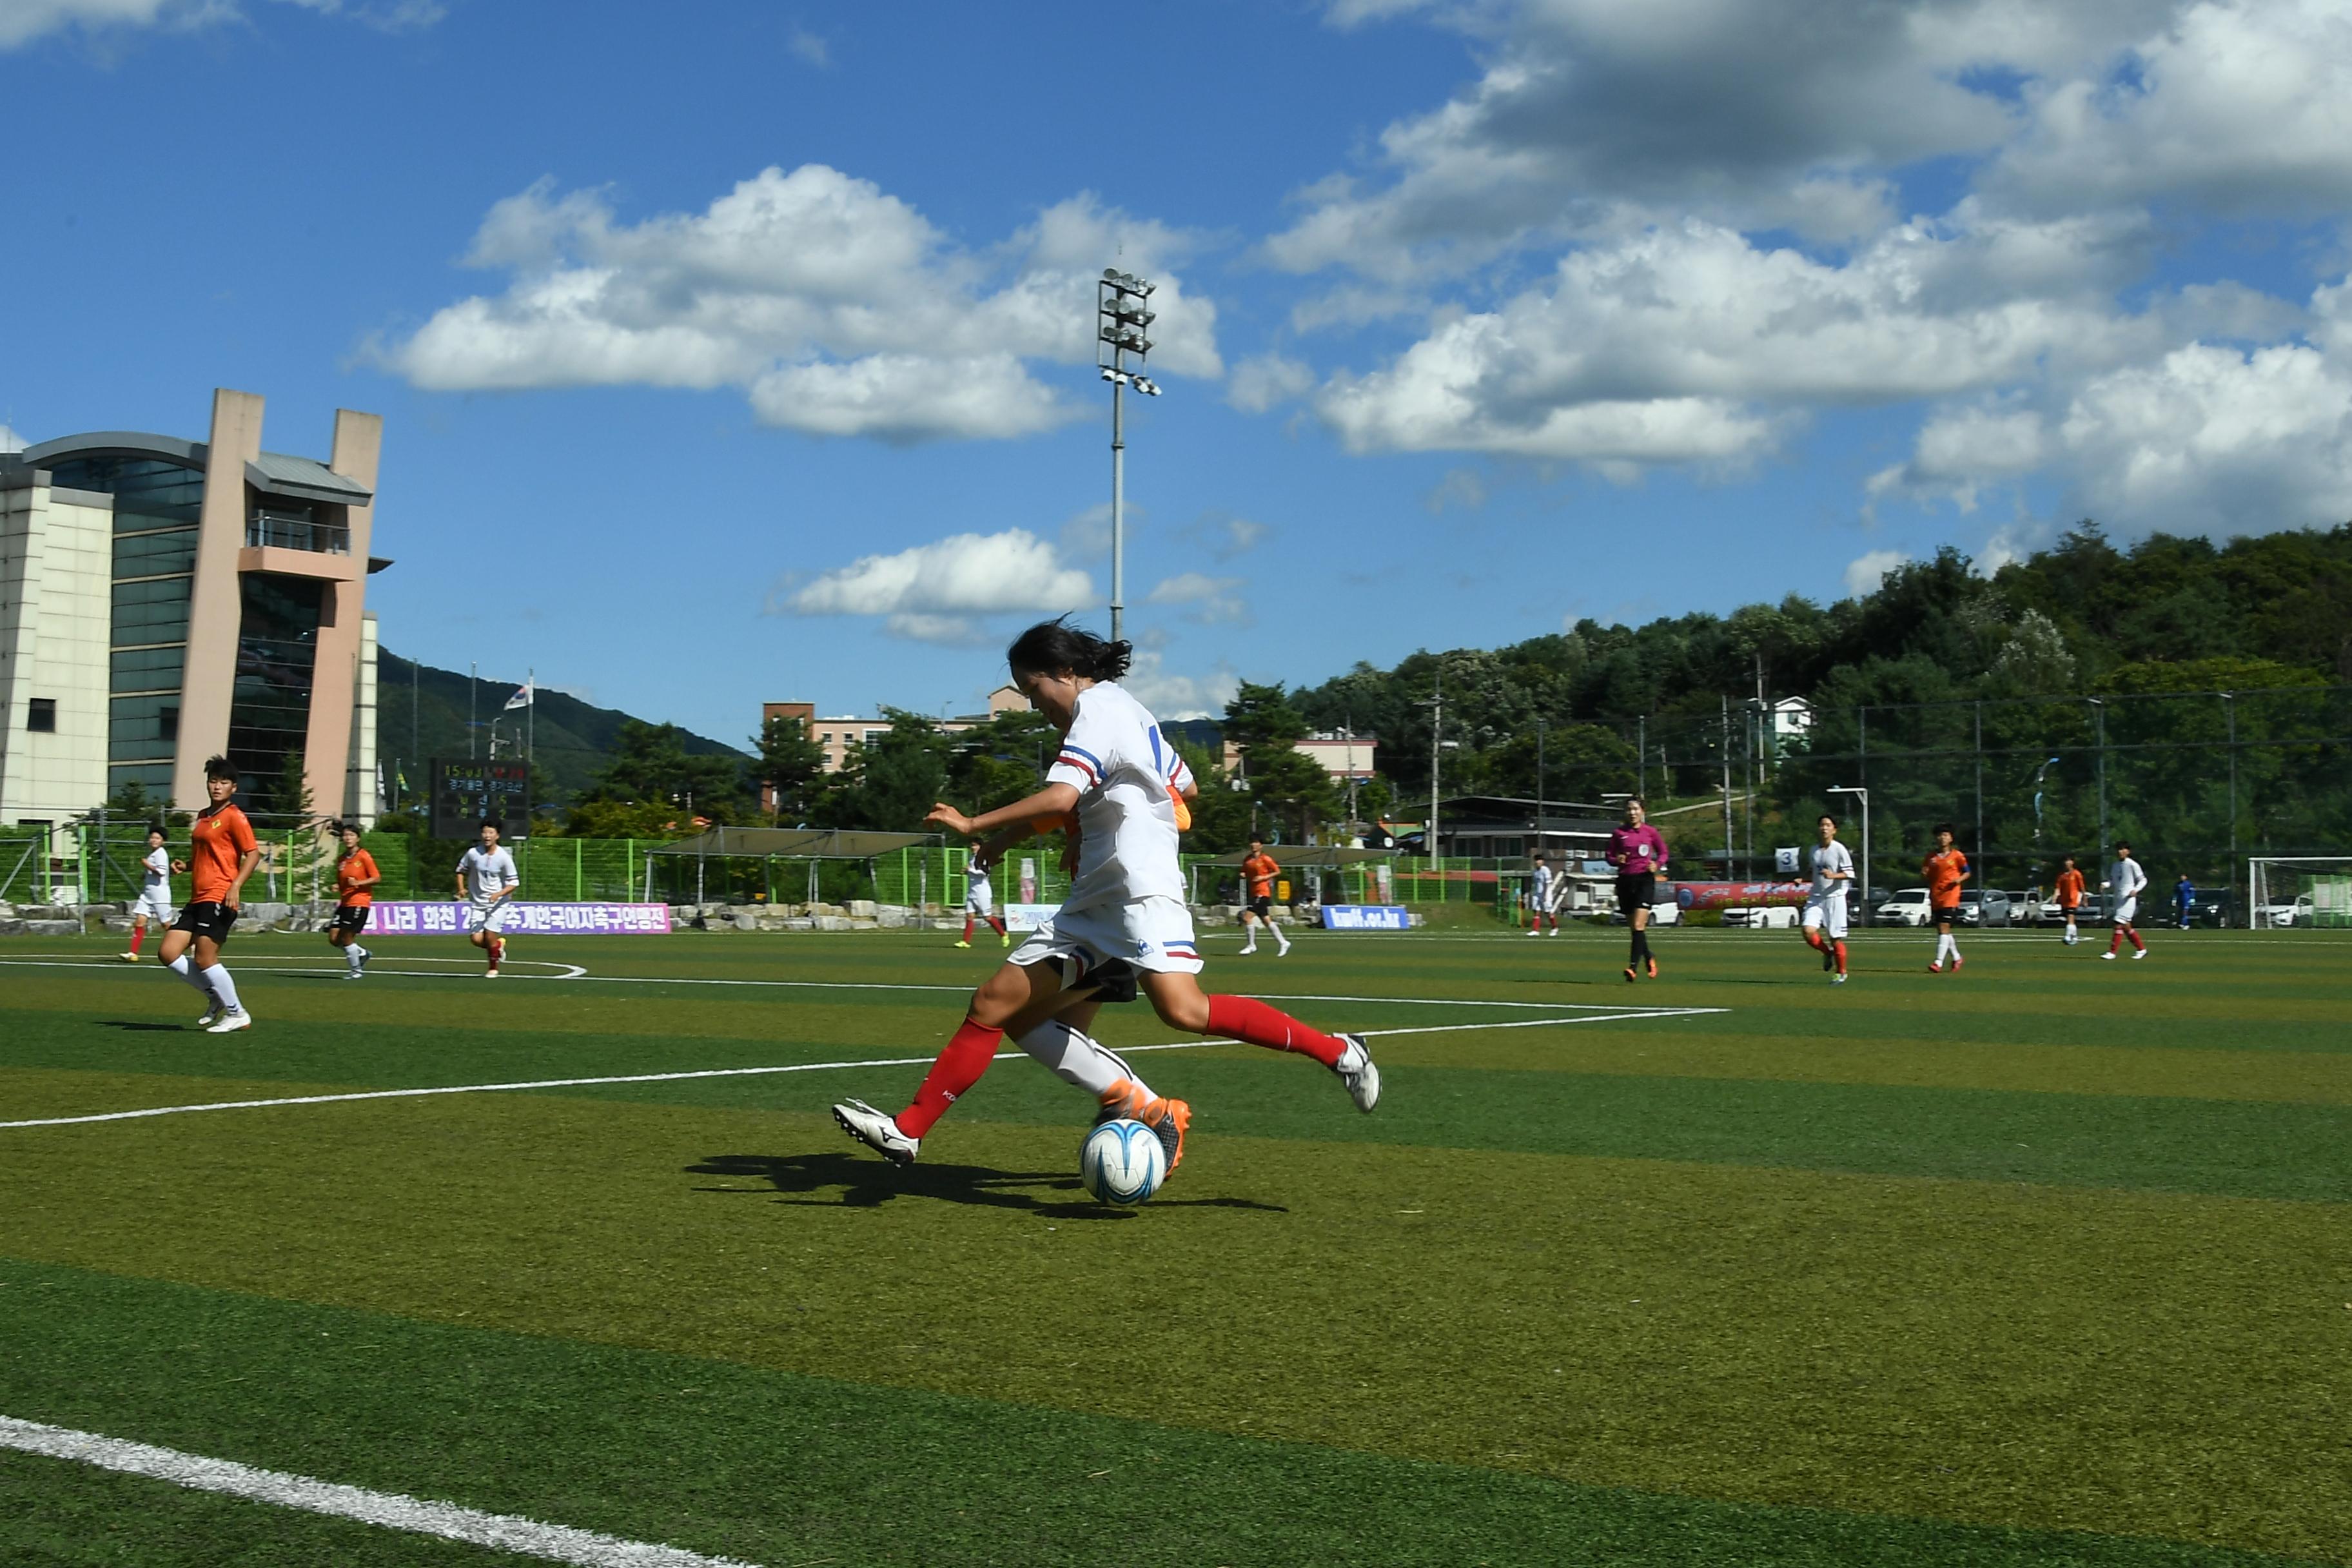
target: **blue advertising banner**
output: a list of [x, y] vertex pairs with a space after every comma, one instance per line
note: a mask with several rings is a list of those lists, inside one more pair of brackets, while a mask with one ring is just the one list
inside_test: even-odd
[[1321, 907], [1323, 929], [1334, 931], [1404, 931], [1410, 928], [1409, 911], [1402, 906], [1358, 906], [1328, 904]]

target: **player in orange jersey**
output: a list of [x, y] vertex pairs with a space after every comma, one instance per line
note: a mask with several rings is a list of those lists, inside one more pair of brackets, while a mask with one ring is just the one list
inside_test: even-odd
[[1250, 841], [1250, 854], [1241, 865], [1246, 885], [1246, 905], [1241, 918], [1246, 939], [1241, 954], [1255, 952], [1256, 945], [1255, 925], [1262, 924], [1272, 933], [1278, 945], [1278, 955], [1287, 955], [1291, 943], [1271, 918], [1270, 910], [1276, 878], [1281, 869], [1277, 862], [1266, 854], [1262, 841], [1255, 837]]
[[359, 826], [347, 821], [334, 828], [342, 848], [337, 863], [338, 908], [326, 932], [331, 944], [343, 952], [347, 963], [347, 980], [361, 979], [371, 952], [357, 941], [371, 917], [373, 888], [382, 880], [380, 871], [370, 852], [361, 847]]
[[158, 953], [164, 965], [208, 1000], [207, 1011], [197, 1022], [209, 1032], [226, 1033], [249, 1027], [252, 1020], [240, 1003], [236, 984], [220, 960], [220, 952], [238, 914], [242, 888], [259, 860], [258, 845], [247, 818], [231, 798], [237, 789], [236, 771], [226, 757], [215, 756], [205, 764], [209, 805], [194, 820], [190, 855], [191, 897], [174, 925], [164, 936]]
[[2063, 857], [2063, 868], [2055, 879], [2054, 896], [2063, 911], [2064, 928], [2062, 939], [2066, 945], [2076, 945], [2080, 941], [2077, 926], [2078, 910], [2084, 895], [2085, 880], [2074, 856]]
[[1963, 963], [1953, 931], [1958, 918], [1961, 889], [1970, 875], [1967, 856], [1957, 848], [1953, 826], [1941, 823], [1935, 828], [1935, 848], [1923, 861], [1923, 874], [1929, 887], [1931, 917], [1938, 934], [1935, 957], [1929, 967], [1931, 973], [1941, 973], [1948, 955], [1952, 972], [1958, 973]]

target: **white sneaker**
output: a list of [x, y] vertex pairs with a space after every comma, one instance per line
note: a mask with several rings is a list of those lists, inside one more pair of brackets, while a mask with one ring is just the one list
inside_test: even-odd
[[225, 1013], [218, 1020], [206, 1028], [206, 1033], [224, 1034], [249, 1028], [253, 1022], [251, 1015], [241, 1009]]
[[1255, 953], [1256, 949], [1254, 942], [1238, 950], [1237, 955], [1249, 955]]
[[1339, 1037], [1349, 1047], [1342, 1055], [1334, 1069], [1340, 1077], [1353, 1101], [1360, 1111], [1370, 1114], [1375, 1108], [1381, 1096], [1381, 1074], [1361, 1035], [1344, 1034]]
[[2116, 955], [2114, 951], [2110, 950], [2098, 955], [2104, 961], [2113, 961]]
[[881, 1112], [861, 1100], [853, 1100], [832, 1106], [833, 1117], [845, 1132], [893, 1163], [903, 1165], [915, 1162], [921, 1140], [902, 1133], [892, 1117]]
[[1291, 943], [1284, 942], [1277, 948], [1277, 956], [1287, 956], [1291, 949]]
[[2147, 948], [2143, 947], [2135, 951], [2133, 957], [2135, 961], [2145, 959], [2149, 952]]
[[1543, 933], [1539, 928], [1530, 928], [1526, 934], [1529, 937], [1540, 937]]
[[1546, 934], [1550, 937], [1557, 938], [1560, 933], [1559, 926], [1553, 926]]
[[492, 979], [499, 977], [499, 971], [496, 966], [486, 968], [484, 978]]

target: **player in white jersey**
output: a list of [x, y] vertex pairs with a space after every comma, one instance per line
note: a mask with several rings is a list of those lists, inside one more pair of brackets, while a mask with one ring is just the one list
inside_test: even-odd
[[1817, 821], [1819, 842], [1811, 852], [1813, 879], [1801, 915], [1803, 940], [1822, 954], [1823, 971], [1832, 972], [1832, 984], [1844, 984], [1848, 976], [1846, 939], [1849, 917], [1848, 892], [1853, 879], [1854, 865], [1850, 850], [1836, 838], [1838, 825], [1835, 817], [1824, 813]]
[[514, 912], [514, 898], [520, 879], [512, 854], [499, 845], [499, 825], [487, 820], [481, 825], [479, 842], [463, 854], [457, 868], [457, 898], [467, 905], [463, 927], [471, 944], [484, 949], [488, 958], [485, 978], [498, 978], [508, 944], [501, 933]]
[[1548, 852], [1536, 852], [1528, 897], [1529, 918], [1528, 937], [1543, 935], [1545, 921], [1549, 919], [1550, 935], [1556, 937], [1559, 931], [1559, 907], [1565, 891], [1565, 877], [1553, 872]]
[[151, 921], [160, 929], [168, 929], [173, 921], [169, 879], [173, 872], [186, 872], [186, 863], [170, 858], [164, 831], [160, 826], [148, 830], [146, 852], [142, 859], [142, 886], [131, 910], [132, 929], [129, 949], [119, 956], [125, 962], [136, 963]]
[[992, 864], [1011, 844], [1076, 817], [1079, 838], [1076, 873], [1066, 901], [972, 997], [964, 1022], [931, 1067], [912, 1102], [894, 1118], [854, 1099], [833, 1107], [843, 1129], [893, 1162], [909, 1163], [938, 1119], [984, 1074], [1007, 1033], [1064, 1079], [1096, 1095], [1106, 1116], [1134, 1117], [1155, 1129], [1176, 1165], [1191, 1107], [1153, 1094], [1130, 1068], [1086, 1033], [1102, 1002], [1131, 1000], [1139, 989], [1169, 1026], [1310, 1056], [1339, 1075], [1360, 1110], [1372, 1111], [1379, 1097], [1380, 1075], [1360, 1036], [1326, 1036], [1253, 998], [1204, 994], [1178, 849], [1181, 798], [1198, 788], [1147, 709], [1116, 682], [1128, 669], [1132, 649], [1055, 620], [1029, 628], [1008, 651], [1013, 682], [1065, 738], [1044, 788], [1021, 802], [973, 817], [941, 803], [927, 819], [965, 837], [983, 838], [978, 857]]
[[1000, 936], [1002, 946], [1011, 946], [1009, 931], [1004, 921], [993, 913], [993, 898], [989, 862], [975, 852], [968, 861], [967, 879], [966, 918], [961, 939], [954, 945], [961, 949], [969, 949], [976, 922], [983, 921]]
[[2127, 841], [2118, 841], [2115, 847], [2116, 859], [2109, 868], [2107, 879], [2101, 886], [2111, 893], [2114, 927], [2109, 949], [2100, 956], [2105, 960], [2114, 961], [2123, 942], [2127, 938], [2133, 945], [2135, 960], [2146, 958], [2147, 947], [2135, 928], [2137, 898], [2147, 885], [2147, 875], [2134, 857], [2132, 847]]

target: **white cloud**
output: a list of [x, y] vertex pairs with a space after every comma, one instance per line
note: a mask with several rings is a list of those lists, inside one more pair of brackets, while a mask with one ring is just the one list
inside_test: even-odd
[[1312, 369], [1303, 363], [1275, 353], [1265, 353], [1240, 361], [1234, 367], [1228, 383], [1227, 400], [1231, 405], [1246, 413], [1263, 413], [1279, 404], [1292, 401], [1312, 389], [1316, 380]]
[[1987, 189], [2016, 200], [2059, 207], [2185, 199], [2213, 212], [2336, 215], [2352, 199], [2352, 12], [2339, 0], [2230, 0], [2188, 5], [2130, 50], [2119, 66], [2049, 84], [2033, 104], [2030, 129], [2007, 150], [1987, 178]]
[[0, 424], [0, 454], [11, 454], [23, 450], [27, 444], [13, 428], [5, 424]]
[[1224, 624], [1245, 624], [1249, 618], [1248, 607], [1237, 591], [1244, 585], [1244, 579], [1234, 577], [1213, 577], [1190, 571], [1164, 580], [1150, 593], [1147, 603], [1184, 606], [1184, 617], [1203, 625]]
[[1214, 305], [1189, 295], [1165, 263], [1184, 249], [1182, 236], [1078, 196], [1055, 205], [997, 247], [980, 251], [953, 245], [912, 207], [870, 183], [814, 163], [786, 172], [772, 166], [695, 214], [667, 214], [625, 225], [602, 192], [559, 194], [545, 181], [490, 208], [467, 259], [512, 274], [503, 294], [471, 297], [442, 310], [405, 341], [373, 346], [376, 357], [420, 386], [443, 391], [608, 384], [745, 389], [755, 414], [769, 423], [817, 435], [867, 436], [892, 441], [1025, 436], [1083, 416], [1086, 409], [1033, 374], [1032, 361], [1075, 365], [1093, 361], [1094, 280], [1104, 258], [1119, 254], [1157, 279], [1154, 371], [1218, 376]]
[[1090, 574], [1065, 564], [1050, 543], [1023, 529], [989, 535], [960, 534], [890, 554], [869, 555], [804, 583], [782, 584], [770, 597], [770, 612], [803, 616], [880, 616], [889, 634], [930, 642], [967, 644], [982, 635], [976, 616], [1016, 612], [1055, 614], [1086, 607], [1097, 598]]
[[791, 53], [804, 63], [818, 68], [829, 68], [832, 64], [830, 47], [826, 39], [801, 26], [794, 26], [787, 37], [787, 47]]
[[1844, 585], [1849, 596], [1861, 597], [1876, 591], [1886, 574], [1911, 559], [1902, 552], [1889, 549], [1867, 552], [1849, 563], [1844, 572]]
[[[0, 50], [19, 47], [48, 35], [71, 31], [98, 36], [151, 27], [184, 31], [236, 21], [247, 14], [234, 0], [0, 0]], [[430, 26], [446, 16], [446, 7], [437, 0], [278, 0], [304, 9], [342, 16], [386, 33]]]
[[[1439, 16], [1487, 37], [1480, 78], [1439, 109], [1390, 124], [1380, 135], [1380, 182], [1336, 176], [1301, 192], [1304, 216], [1265, 247], [1276, 265], [1298, 272], [1337, 267], [1391, 281], [1442, 274], [1481, 263], [1534, 237], [1584, 235], [1609, 225], [1617, 208], [1697, 215], [1747, 227], [1780, 227], [1831, 244], [1874, 232], [1890, 198], [1878, 172], [1940, 156], [1990, 153], [2013, 135], [2018, 110], [1992, 83], [2005, 75], [2040, 79], [2105, 58], [2170, 15], [2169, 0], [2107, 0], [2056, 7], [2023, 0], [1930, 0], [1858, 6], [1846, 0], [1525, 0], [1437, 8]], [[1343, 25], [1407, 9], [1401, 5], [1353, 0], [1333, 13]]]
[[1178, 720], [1217, 716], [1238, 693], [1239, 679], [1233, 668], [1222, 661], [1206, 675], [1180, 675], [1167, 671], [1162, 652], [1148, 647], [1136, 650], [1129, 671], [1119, 684], [1160, 720]]

